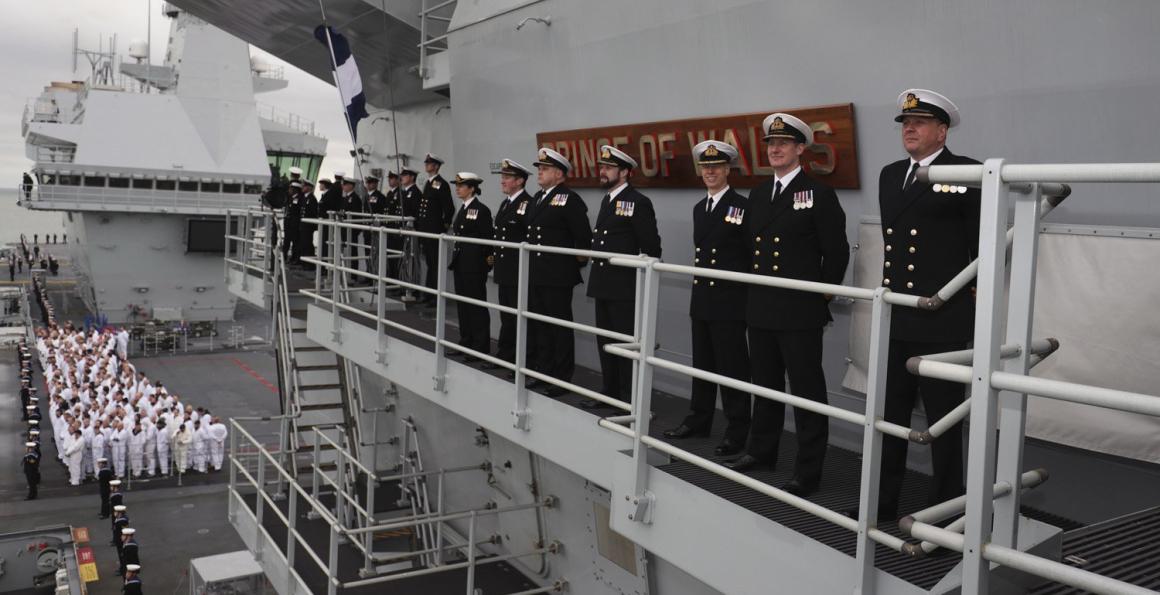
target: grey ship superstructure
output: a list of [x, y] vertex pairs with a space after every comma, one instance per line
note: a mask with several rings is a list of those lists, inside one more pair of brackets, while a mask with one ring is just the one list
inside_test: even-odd
[[288, 81], [260, 59], [251, 59], [247, 43], [174, 6], [165, 5], [162, 12], [171, 19], [166, 52], [162, 64], [150, 64], [147, 43], [135, 41], [128, 50], [132, 61], [119, 61], [115, 50], [83, 53], [92, 60], [93, 74], [87, 81], [51, 83], [24, 111], [22, 130], [36, 183], [24, 205], [30, 209], [63, 211], [73, 265], [78, 274], [80, 295], [90, 310], [114, 322], [154, 319], [170, 321], [232, 320], [236, 302], [220, 281], [225, 209], [255, 206], [271, 180], [271, 165], [283, 175], [292, 164], [316, 176], [327, 142], [312, 131], [314, 124], [255, 101], [255, 95], [287, 87]]
[[[327, 20], [351, 40], [373, 111], [359, 128], [358, 166], [366, 172], [416, 164], [427, 150], [441, 154], [455, 170], [489, 172], [502, 157], [533, 160], [538, 132], [851, 102], [857, 110], [861, 188], [840, 192], [857, 248], [851, 277], [838, 289], [825, 347], [833, 432], [823, 491], [805, 502], [773, 488], [789, 477], [789, 439], [777, 474], [731, 475], [712, 458], [712, 441], [666, 443], [658, 434], [683, 416], [689, 381], [687, 318], [690, 209], [700, 189], [647, 189], [658, 208], [666, 264], [630, 256], [611, 264], [641, 270], [637, 332], [609, 348], [638, 366], [632, 402], [601, 417], [575, 406], [582, 395], [599, 399], [589, 303], [577, 297], [579, 373], [571, 396], [555, 400], [522, 387], [532, 372], [517, 358], [516, 381], [455, 360], [454, 292], [445, 274], [434, 318], [401, 310], [390, 288], [407, 280], [384, 279], [387, 228], [368, 224], [381, 274], [357, 273], [365, 257], [336, 246], [309, 277], [289, 270], [268, 243], [275, 220], [260, 212], [232, 211], [226, 283], [238, 297], [275, 307], [283, 417], [279, 445], [264, 443], [247, 434], [245, 419], [233, 424], [229, 517], [279, 593], [687, 594], [844, 593], [1146, 593], [1157, 587], [1157, 477], [1153, 442], [1120, 422], [1088, 430], [1108, 453], [1136, 447], [1133, 460], [1061, 446], [1058, 432], [1113, 409], [1136, 422], [1158, 414], [1154, 386], [1129, 384], [1129, 367], [1090, 371], [1081, 360], [1099, 359], [1095, 308], [1059, 306], [1101, 292], [1095, 281], [1116, 274], [1146, 284], [1142, 270], [1115, 268], [1128, 252], [1154, 254], [1159, 220], [1147, 187], [1114, 182], [1160, 182], [1157, 165], [1077, 166], [1066, 162], [1145, 160], [1160, 147], [1136, 128], [1150, 119], [1156, 67], [1121, 58], [1160, 53], [1152, 27], [1160, 9], [1148, 4], [1061, 8], [1046, 0], [1012, 6], [962, 2], [820, 3], [673, 0], [607, 1], [372, 2], [324, 1]], [[919, 298], [882, 289], [875, 183], [878, 167], [900, 157], [892, 99], [911, 84], [941, 89], [960, 99], [972, 121], [952, 135], [951, 147], [969, 155], [1065, 165], [1023, 166], [995, 161], [967, 172], [930, 169], [922, 183], [984, 187], [975, 351], [915, 362], [915, 373], [970, 384], [968, 498], [898, 523], [873, 520], [878, 439], [884, 431], [926, 443], [931, 431], [917, 415], [912, 430], [881, 423], [882, 363], [891, 308], [917, 307]], [[178, 1], [177, 5], [326, 80], [329, 57], [309, 36], [323, 17], [316, 3]], [[1124, 290], [1114, 294], [1123, 311], [1135, 312], [1133, 335], [1102, 339], [1153, 350], [1150, 306]], [[906, 510], [923, 509], [923, 447], [913, 446]], [[1014, 224], [1010, 263], [1004, 255], [1006, 224]], [[800, 52], [789, 65], [778, 61], [775, 50]], [[1044, 407], [1062, 410], [1065, 420], [1043, 416]], [[352, 236], [332, 230], [328, 237], [340, 244]], [[1149, 359], [1116, 352], [1143, 368]], [[585, 189], [584, 198], [594, 205], [601, 192]], [[1023, 440], [1033, 426], [1046, 440]], [[860, 505], [858, 519], [839, 513]], [[489, 182], [483, 200], [499, 195]]]

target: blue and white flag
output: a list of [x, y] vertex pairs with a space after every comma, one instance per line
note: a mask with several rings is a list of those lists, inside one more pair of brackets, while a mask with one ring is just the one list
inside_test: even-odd
[[[334, 61], [335, 78], [341, 95], [345, 102], [346, 113], [352, 136], [352, 142], [356, 140], [358, 122], [367, 116], [365, 97], [359, 72], [348, 41], [344, 36], [334, 31], [332, 27], [320, 25], [314, 30], [314, 36], [324, 45], [332, 48]], [[330, 39], [329, 45], [327, 40], [328, 34]]]

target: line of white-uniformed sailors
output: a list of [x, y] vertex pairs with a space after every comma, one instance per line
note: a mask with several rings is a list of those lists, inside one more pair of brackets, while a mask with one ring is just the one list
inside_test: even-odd
[[69, 469], [71, 485], [77, 485], [96, 473], [96, 460], [103, 458], [109, 459], [116, 476], [148, 477], [195, 470], [202, 473], [221, 469], [228, 430], [219, 418], [212, 417], [208, 411], [185, 404], [160, 383], [152, 381], [125, 358], [129, 337], [126, 330], [92, 330], [87, 333], [67, 326], [38, 329], [36, 345], [46, 382], [45, 392], [49, 400], [49, 418], [59, 458]]

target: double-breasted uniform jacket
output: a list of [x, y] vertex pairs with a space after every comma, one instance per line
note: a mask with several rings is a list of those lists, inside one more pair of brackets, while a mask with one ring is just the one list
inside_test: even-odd
[[[312, 223], [300, 223], [299, 228], [299, 240], [302, 244], [302, 248], [306, 253], [313, 254], [313, 235], [317, 228], [317, 225]], [[320, 217], [319, 209], [320, 208], [318, 200], [312, 193], [304, 197], [301, 213], [302, 219], [311, 219]]]
[[[904, 159], [885, 166], [880, 173], [879, 195], [884, 254], [882, 285], [896, 292], [925, 296], [932, 296], [977, 256], [980, 200], [980, 190], [967, 188], [965, 192], [935, 192], [930, 184], [915, 182], [904, 192], [903, 187], [910, 168], [910, 159]], [[963, 288], [937, 311], [896, 308], [892, 315], [891, 339], [920, 342], [966, 342], [972, 340], [975, 314], [974, 298], [968, 288]], [[931, 165], [978, 164], [976, 160], [954, 154], [945, 147]]]
[[384, 214], [386, 211], [387, 201], [386, 197], [383, 193], [376, 189], [368, 193], [366, 202], [367, 212], [374, 214]]
[[363, 212], [363, 201], [357, 192], [353, 192], [348, 195], [343, 195], [340, 210], [345, 213], [359, 213]]
[[[493, 239], [494, 234], [492, 214], [488, 207], [477, 197], [468, 204], [459, 208], [452, 222], [452, 231], [455, 236], [485, 239]], [[459, 273], [485, 273], [491, 268], [487, 263], [487, 258], [492, 254], [492, 247], [485, 245], [461, 242], [456, 242], [452, 251], [450, 263], [448, 268]]]
[[342, 209], [343, 200], [340, 185], [336, 183], [324, 192], [320, 200], [320, 207], [319, 212], [320, 218], [329, 218], [329, 213]]
[[[521, 191], [514, 200], [505, 200], [495, 214], [494, 238], [501, 241], [517, 243], [525, 241], [527, 237], [527, 217], [532, 198], [526, 191]], [[493, 272], [494, 280], [498, 285], [517, 285], [518, 278], [519, 250], [510, 248], [500, 248], [495, 251], [495, 263]]]
[[[417, 186], [413, 185], [407, 188], [399, 190], [399, 201], [402, 215], [410, 217], [417, 217], [422, 196], [420, 191]], [[417, 225], [417, 221], [412, 223], [412, 228]]]
[[[659, 258], [661, 254], [661, 240], [657, 230], [656, 214], [651, 201], [629, 184], [613, 200], [602, 200], [593, 231], [592, 249], [634, 255], [641, 254]], [[636, 269], [610, 265], [606, 259], [594, 259], [586, 295], [598, 299], [621, 300], [633, 300], [635, 296], [636, 280]]]
[[283, 226], [287, 233], [286, 240], [297, 240], [297, 235], [291, 235], [290, 230], [296, 229], [304, 215], [303, 211], [305, 200], [303, 196], [300, 192], [295, 191], [291, 193], [289, 202], [285, 207]]
[[451, 193], [449, 185], [439, 174], [426, 182], [419, 201], [416, 213], [415, 230], [431, 233], [443, 233], [448, 229], [456, 210], [451, 197]]
[[[834, 284], [842, 282], [849, 259], [849, 246], [846, 238], [845, 215], [833, 189], [799, 171], [782, 191], [777, 200], [772, 200], [775, 182], [772, 178], [751, 191], [745, 223], [750, 239], [751, 273]], [[745, 318], [750, 326], [770, 330], [804, 330], [824, 327], [831, 319], [827, 302], [822, 294], [773, 287], [749, 285]]]
[[[694, 267], [739, 272], [750, 272], [752, 252], [749, 248], [749, 238], [745, 225], [748, 209], [748, 199], [730, 187], [721, 197], [711, 212], [706, 211], [707, 197], [698, 202], [693, 210]], [[745, 320], [748, 288], [743, 283], [694, 277], [690, 303], [690, 316], [695, 319], [710, 321], [734, 321]]]
[[[530, 201], [526, 212], [527, 230], [527, 243], [532, 244], [583, 249], [591, 249], [592, 235], [588, 225], [587, 207], [579, 195], [561, 183], [546, 195], [544, 190], [539, 191]], [[530, 271], [531, 285], [572, 287], [583, 282], [580, 270], [584, 264], [572, 255], [532, 251], [531, 256]]]

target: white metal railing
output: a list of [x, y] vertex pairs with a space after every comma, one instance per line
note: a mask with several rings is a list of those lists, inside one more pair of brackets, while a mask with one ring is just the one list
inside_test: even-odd
[[[937, 166], [921, 173], [928, 181], [982, 186], [980, 258], [932, 297], [894, 293], [887, 288], [867, 289], [662, 263], [649, 257], [466, 238], [332, 220], [304, 220], [329, 230], [330, 257], [303, 259], [316, 265], [315, 290], [303, 292], [329, 307], [336, 333], [343, 314], [366, 318], [375, 325], [382, 347], [388, 327], [432, 343], [435, 351], [435, 390], [443, 391], [448, 347], [515, 372], [515, 426], [529, 430], [525, 378], [535, 378], [619, 408], [629, 414], [601, 420], [600, 426], [632, 438], [635, 472], [632, 521], [650, 523], [654, 495], [648, 490], [647, 455], [649, 448], [690, 463], [832, 523], [857, 533], [858, 593], [872, 593], [875, 587], [875, 543], [916, 557], [938, 545], [962, 552], [966, 565], [963, 592], [986, 593], [988, 562], [1000, 563], [1051, 580], [1102, 593], [1147, 592], [1129, 584], [1016, 550], [1020, 492], [1040, 483], [1046, 474], [1027, 482], [1021, 466], [1026, 394], [1160, 415], [1156, 397], [1027, 377], [1028, 370], [1059, 347], [1055, 340], [1031, 338], [1038, 221], [1071, 192], [1058, 181], [1160, 182], [1160, 164], [1089, 166], [1008, 166], [993, 160], [981, 166]], [[872, 303], [869, 376], [865, 412], [852, 412], [662, 359], [654, 353], [658, 294], [662, 275], [716, 279], [838, 296]], [[858, 519], [853, 519], [649, 436], [653, 374], [656, 368], [717, 383], [862, 426], [863, 446]], [[883, 421], [891, 310], [895, 307], [936, 309], [978, 276], [975, 349], [927, 356], [909, 362], [912, 372], [972, 384], [971, 399], [923, 431]], [[963, 518], [942, 529], [912, 517], [902, 524], [920, 543], [912, 544], [879, 530], [876, 520], [883, 434], [925, 444], [970, 414], [970, 457]], [[636, 322], [631, 336], [527, 311], [530, 253], [543, 252], [606, 259], [606, 264], [637, 270]], [[561, 326], [615, 340], [604, 351], [634, 360], [633, 401], [624, 403], [577, 385], [544, 375], [526, 367], [528, 321]], [[448, 249], [458, 241], [519, 251], [518, 301], [514, 308], [458, 295], [448, 290]], [[452, 301], [468, 303], [517, 316], [516, 363], [511, 363], [457, 345], [444, 337], [446, 311]], [[376, 275], [352, 267], [348, 248], [376, 248], [381, 263], [387, 257], [386, 238], [391, 234], [437, 240], [439, 281], [436, 289], [386, 276], [382, 266]], [[437, 297], [434, 335], [385, 318], [381, 305], [388, 285]], [[325, 275], [367, 279], [381, 306], [376, 313], [350, 304], [354, 291], [341, 291], [333, 280], [325, 292], [321, 281]], [[1015, 196], [1015, 226], [1007, 232], [1008, 194]], [[349, 240], [350, 231], [378, 239], [365, 245]], [[1004, 284], [1008, 246], [1011, 254], [1010, 291]], [[1008, 311], [1006, 334], [1001, 334], [1003, 311]], [[1066, 178], [1035, 177], [1067, 173]]]
[[[451, 17], [458, 0], [422, 0], [419, 16], [420, 22], [420, 40], [418, 46], [420, 57], [418, 72], [421, 79], [429, 79], [428, 66], [428, 60], [430, 54], [446, 51], [447, 47], [448, 29], [451, 21]], [[438, 27], [444, 33], [433, 35], [431, 31]]]
[[260, 102], [256, 102], [257, 115], [262, 118], [278, 123], [294, 130], [314, 136], [317, 136], [315, 129], [315, 121], [304, 118], [297, 114], [277, 107], [273, 105]]
[[[211, 212], [250, 207], [258, 203], [261, 197], [257, 194], [237, 192], [232, 193], [177, 190], [144, 189], [46, 184], [41, 183], [34, 187], [28, 200], [32, 205], [48, 209], [91, 210], [151, 209], [159, 211], [184, 212]], [[247, 185], [238, 185], [243, 188]]]

